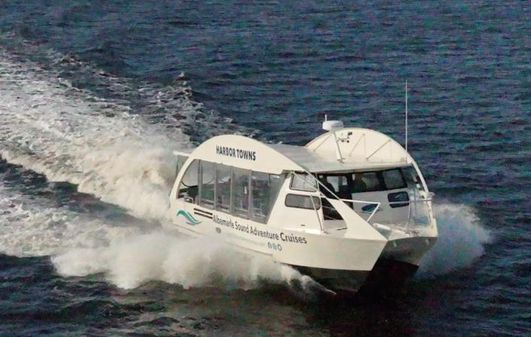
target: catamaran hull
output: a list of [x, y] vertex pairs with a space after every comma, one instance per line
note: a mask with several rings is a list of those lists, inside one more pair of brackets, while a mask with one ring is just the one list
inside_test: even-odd
[[336, 292], [342, 294], [349, 294], [355, 293], [361, 289], [370, 291], [381, 290], [395, 290], [399, 288], [408, 280], [412, 278], [418, 269], [420, 261], [427, 251], [431, 249], [437, 239], [433, 237], [414, 237], [389, 241], [374, 266], [370, 271], [351, 270], [343, 270], [320, 268], [313, 268], [297, 266], [292, 266], [304, 274], [310, 276], [323, 285]]
[[365, 283], [372, 271], [347, 270], [343, 270], [320, 268], [314, 268], [290, 265], [303, 274], [311, 277], [322, 285], [336, 293], [356, 293]]
[[380, 257], [387, 243], [386, 240], [379, 240], [341, 237], [286, 229], [282, 229], [230, 217], [212, 210], [200, 209], [196, 207], [193, 216], [188, 218], [179, 209], [175, 210], [176, 217], [169, 228], [196, 237], [210, 237], [214, 240], [226, 243], [230, 246], [246, 253], [264, 256], [276, 262], [291, 266], [312, 277], [329, 288], [356, 291], [362, 284]]
[[419, 236], [415, 237], [411, 237], [393, 240], [389, 240], [382, 253], [381, 259], [396, 261], [412, 265], [418, 267], [422, 258], [434, 245], [436, 243], [437, 237], [425, 236]]

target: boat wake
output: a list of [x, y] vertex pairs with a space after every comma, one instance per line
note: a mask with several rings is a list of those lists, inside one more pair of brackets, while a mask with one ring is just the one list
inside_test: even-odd
[[292, 268], [259, 256], [252, 257], [238, 252], [227, 246], [207, 238], [194, 239], [167, 232], [156, 222], [147, 222], [130, 217], [115, 217], [111, 220], [96, 214], [85, 214], [74, 212], [65, 207], [50, 207], [45, 198], [37, 196], [26, 197], [0, 182], [0, 253], [21, 257], [30, 256], [51, 256], [51, 261], [62, 276], [84, 276], [94, 274], [102, 274], [105, 279], [121, 288], [128, 289], [134, 288], [151, 281], [162, 281], [179, 285], [185, 288], [208, 286], [215, 286], [228, 289], [250, 289], [258, 287], [263, 283], [284, 284], [310, 294], [316, 290], [326, 290], [316, 282]]
[[287, 266], [278, 264], [269, 259], [258, 256], [250, 256], [235, 251], [229, 247], [218, 242], [213, 242], [211, 238], [189, 239], [172, 236], [160, 231], [139, 235], [117, 240], [107, 247], [84, 249], [74, 249], [56, 256], [52, 260], [59, 273], [66, 276], [83, 276], [96, 273], [103, 273], [108, 280], [119, 287], [127, 289], [134, 288], [149, 281], [158, 280], [179, 285], [186, 289], [191, 287], [220, 286], [226, 288], [249, 289], [257, 287], [264, 281], [271, 283], [291, 283], [297, 281], [304, 287], [312, 282], [310, 278]]
[[129, 114], [127, 106], [111, 101], [102, 101], [86, 92], [74, 88], [55, 74], [41, 69], [38, 64], [22, 64], [14, 62], [0, 50], [0, 156], [9, 162], [43, 174], [51, 181], [65, 181], [78, 185], [79, 191], [91, 193], [104, 201], [123, 206], [138, 217], [158, 218], [167, 208], [168, 182], [173, 179], [175, 165], [170, 150], [189, 146], [188, 137], [179, 131], [169, 135]]
[[[170, 128], [144, 120], [141, 114], [135, 114], [128, 101], [101, 98], [73, 86], [56, 71], [42, 68], [39, 64], [15, 59], [10, 53], [0, 48], [0, 157], [8, 162], [45, 175], [49, 181], [66, 181], [76, 185], [79, 191], [89, 193], [106, 202], [120, 206], [140, 220], [109, 220], [96, 214], [80, 214], [63, 207], [49, 206], [44, 198], [28, 197], [0, 184], [0, 253], [19, 256], [33, 256], [52, 255], [52, 261], [61, 275], [78, 276], [101, 273], [111, 282], [122, 288], [133, 288], [153, 279], [178, 284], [185, 288], [218, 284], [247, 289], [259, 286], [262, 279], [277, 283], [298, 283], [304, 287], [316, 287], [315, 281], [291, 268], [262, 259], [245, 257], [225, 246], [202, 239], [186, 239], [168, 235], [156, 224], [168, 220], [168, 196], [174, 177], [175, 159], [170, 151], [191, 146], [190, 137], [177, 122]], [[421, 275], [439, 274], [468, 265], [483, 253], [483, 247], [490, 237], [470, 208], [460, 205], [444, 204], [435, 207], [440, 229], [439, 242], [420, 268]], [[203, 114], [197, 106], [180, 100], [172, 103], [171, 108], [186, 116]]]
[[[56, 73], [32, 63], [14, 61], [7, 52], [0, 50], [0, 157], [8, 162], [45, 175], [49, 181], [65, 181], [77, 185], [78, 191], [92, 194], [103, 201], [120, 206], [139, 219], [167, 221], [168, 196], [175, 173], [175, 158], [170, 151], [191, 146], [190, 138], [174, 126], [169, 132], [157, 125], [153, 125], [130, 113], [130, 108], [122, 102], [98, 99], [87, 92], [74, 88]], [[122, 288], [132, 288], [151, 280], [159, 280], [178, 284], [186, 288], [222, 282], [232, 287], [247, 288], [256, 287], [260, 281], [296, 283], [304, 288], [317, 286], [312, 279], [299, 273], [293, 269], [261, 258], [248, 259], [224, 246], [195, 239], [186, 239], [169, 235], [158, 226], [139, 220], [132, 225], [124, 221], [103, 219], [93, 214], [79, 214], [64, 207], [41, 207], [47, 203], [45, 199], [21, 195], [4, 185], [0, 185], [0, 206], [2, 231], [0, 235], [0, 253], [19, 256], [53, 256], [52, 261], [60, 273], [67, 276], [103, 273], [107, 279]], [[185, 104], [179, 108], [186, 109], [197, 105]], [[192, 109], [187, 114], [201, 113]]]

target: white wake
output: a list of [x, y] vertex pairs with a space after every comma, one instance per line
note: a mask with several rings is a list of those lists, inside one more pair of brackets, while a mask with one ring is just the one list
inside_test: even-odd
[[103, 101], [75, 88], [52, 72], [43, 70], [35, 63], [21, 64], [10, 60], [8, 55], [0, 49], [0, 156], [10, 162], [46, 175], [50, 181], [67, 181], [77, 185], [80, 191], [93, 194], [104, 201], [120, 205], [139, 217], [158, 218], [163, 215], [167, 207], [167, 195], [175, 173], [174, 162], [171, 152], [176, 149], [191, 146], [187, 136], [175, 129], [169, 134], [157, 130], [155, 126], [144, 123], [129, 112], [129, 107], [113, 102]]
[[[79, 191], [92, 194], [104, 201], [121, 206], [140, 219], [155, 219], [160, 222], [167, 221], [168, 195], [174, 175], [174, 163], [173, 150], [190, 146], [190, 138], [177, 128], [166, 130], [160, 126], [148, 124], [133, 113], [127, 103], [100, 99], [73, 87], [53, 71], [43, 69], [36, 63], [16, 61], [5, 51], [0, 48], [0, 156], [9, 162], [43, 174], [51, 181], [67, 181], [77, 185]], [[310, 280], [291, 268], [274, 263], [266, 259], [245, 257], [220, 244], [202, 240], [186, 239], [169, 235], [159, 227], [140, 221], [136, 223], [111, 223], [95, 215], [76, 213], [65, 208], [46, 206], [46, 201], [35, 198], [27, 198], [0, 184], [0, 253], [20, 256], [53, 255], [52, 261], [61, 275], [80, 276], [102, 272], [106, 279], [121, 287], [132, 288], [151, 280], [159, 280], [187, 287], [199, 286], [221, 282], [231, 286], [248, 288], [257, 286], [262, 279], [277, 282], [290, 282], [296, 280], [305, 285]], [[490, 241], [490, 234], [482, 227], [472, 209], [462, 205], [442, 204], [435, 207], [439, 222], [440, 238], [436, 246], [426, 257], [420, 269], [420, 275], [438, 274], [469, 265], [484, 252], [484, 245]], [[174, 106], [184, 114], [197, 114], [192, 104]]]
[[[189, 138], [176, 127], [166, 131], [155, 125], [151, 125], [132, 114], [129, 107], [122, 102], [102, 100], [74, 87], [51, 70], [42, 68], [36, 63], [15, 61], [9, 54], [0, 48], [0, 156], [9, 162], [45, 175], [50, 181], [66, 181], [77, 185], [79, 191], [89, 193], [104, 201], [121, 206], [140, 219], [155, 219], [160, 222], [167, 221], [168, 196], [175, 173], [175, 159], [171, 151], [191, 146]], [[160, 280], [188, 287], [220, 282], [244, 288], [255, 287], [261, 279], [273, 282], [291, 282], [296, 280], [302, 285], [312, 283], [311, 279], [290, 268], [262, 258], [249, 258], [217, 243], [179, 237], [164, 232], [162, 228], [140, 220], [134, 224], [107, 221], [94, 215], [76, 213], [64, 207], [46, 206], [46, 199], [22, 196], [13, 189], [0, 184], [0, 253], [19, 256], [36, 256], [51, 255], [59, 274], [75, 276], [103, 273], [108, 280], [123, 288], [132, 288], [151, 280]], [[181, 114], [197, 114], [194, 104], [178, 105]]]
[[181, 238], [175, 237], [162, 232], [154, 232], [115, 241], [111, 246], [91, 249], [75, 249], [54, 257], [52, 261], [60, 274], [68, 276], [82, 276], [95, 273], [104, 273], [107, 279], [117, 286], [127, 289], [133, 288], [152, 280], [157, 280], [180, 285], [185, 288], [208, 286], [219, 286], [229, 288], [249, 289], [259, 286], [261, 281], [290, 284], [295, 280], [304, 285], [312, 282], [310, 278], [302, 275], [291, 267], [275, 263], [270, 259], [258, 256], [251, 256], [237, 252], [227, 246], [208, 238], [197, 239]]

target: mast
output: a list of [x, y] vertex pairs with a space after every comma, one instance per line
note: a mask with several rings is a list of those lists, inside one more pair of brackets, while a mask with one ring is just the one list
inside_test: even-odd
[[405, 86], [405, 149], [407, 153], [408, 147], [408, 86], [407, 81], [406, 79]]

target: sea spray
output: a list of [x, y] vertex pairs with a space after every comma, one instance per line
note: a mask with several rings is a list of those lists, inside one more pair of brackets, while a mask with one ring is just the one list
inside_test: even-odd
[[316, 283], [308, 277], [301, 274], [291, 267], [274, 262], [269, 258], [256, 255], [243, 254], [224, 244], [211, 238], [189, 238], [173, 236], [161, 231], [119, 239], [106, 247], [74, 249], [51, 258], [59, 274], [66, 276], [83, 276], [96, 273], [103, 273], [110, 282], [123, 289], [131, 289], [150, 281], [157, 280], [179, 285], [185, 288], [211, 286], [226, 288], [251, 289], [259, 286], [263, 281], [280, 284], [290, 284], [297, 281], [303, 288], [309, 289], [311, 285]]
[[482, 226], [478, 217], [475, 213], [473, 208], [465, 205], [446, 203], [434, 204], [434, 214], [437, 220], [438, 224], [439, 237], [436, 244], [425, 256], [422, 261], [417, 275], [420, 277], [428, 277], [446, 273], [453, 270], [469, 266], [478, 258], [484, 254], [484, 245], [492, 241], [492, 236], [490, 232]]
[[[120, 101], [102, 100], [85, 91], [77, 89], [53, 71], [42, 69], [37, 63], [13, 61], [9, 54], [0, 49], [0, 156], [9, 162], [43, 174], [51, 181], [67, 181], [78, 186], [79, 191], [92, 194], [104, 201], [121, 206], [137, 217], [167, 221], [168, 199], [175, 172], [175, 159], [170, 151], [191, 146], [189, 139], [181, 130], [173, 128], [170, 134], [130, 114], [130, 107]], [[62, 207], [44, 207], [37, 201], [18, 196], [5, 198], [5, 213], [0, 249], [3, 253], [20, 256], [53, 255], [57, 269], [67, 274], [87, 274], [104, 272], [113, 283], [129, 288], [151, 279], [159, 279], [189, 287], [213, 282], [211, 276], [239, 287], [255, 287], [259, 279], [299, 281], [302, 285], [312, 284], [311, 279], [286, 266], [240, 256], [239, 260], [248, 262], [237, 264], [227, 261], [234, 253], [215, 244], [200, 252], [190, 255], [198, 242], [168, 240], [165, 234], [151, 231], [148, 225], [130, 226], [101, 219], [95, 215], [79, 214]], [[198, 113], [195, 106], [182, 104], [180, 113], [193, 115]]]
[[269, 258], [244, 254], [212, 238], [195, 239], [164, 231], [157, 222], [148, 222], [118, 213], [110, 219], [103, 214], [95, 213], [80, 213], [70, 210], [67, 206], [50, 207], [49, 202], [44, 196], [33, 195], [28, 197], [0, 182], [0, 253], [21, 257], [50, 255], [52, 262], [59, 273], [66, 276], [84, 276], [103, 272], [106, 279], [121, 288], [130, 289], [152, 280], [157, 280], [179, 285], [185, 288], [205, 286], [216, 286], [224, 288], [250, 289], [260, 286], [262, 281], [296, 287], [304, 292], [311, 292], [316, 289], [325, 289], [310, 278], [288, 266], [276, 263]]

